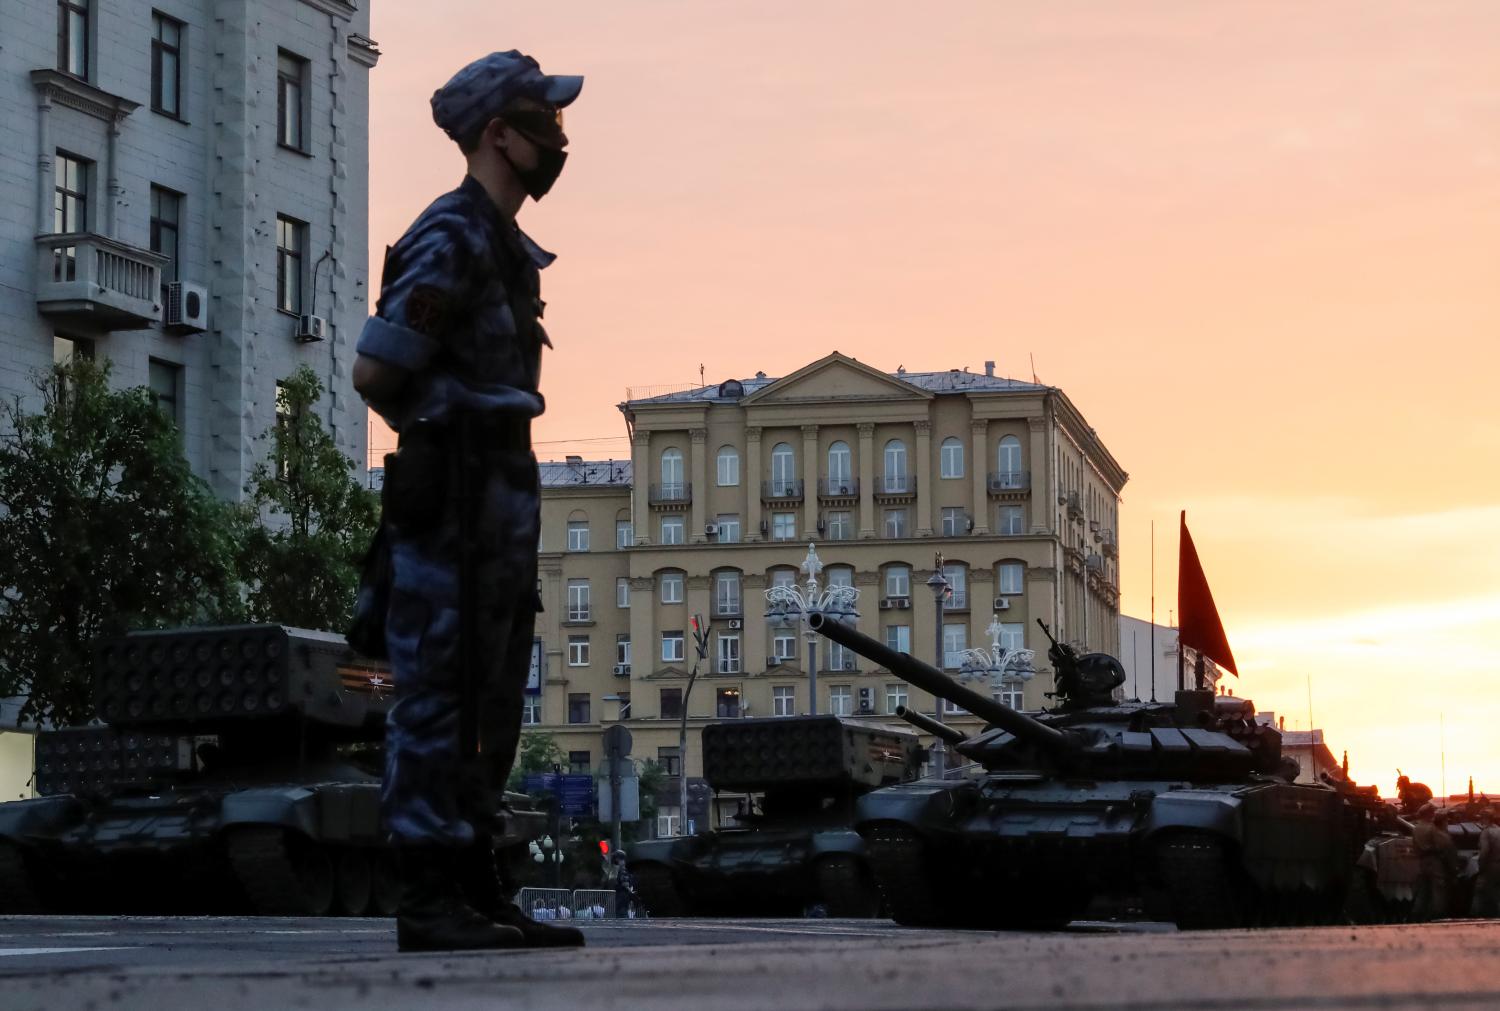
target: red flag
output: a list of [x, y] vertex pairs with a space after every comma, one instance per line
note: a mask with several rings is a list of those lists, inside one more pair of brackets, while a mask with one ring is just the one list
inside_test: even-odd
[[1180, 646], [1193, 649], [1219, 666], [1238, 676], [1232, 653], [1207, 580], [1186, 523], [1184, 510], [1181, 515], [1178, 599]]

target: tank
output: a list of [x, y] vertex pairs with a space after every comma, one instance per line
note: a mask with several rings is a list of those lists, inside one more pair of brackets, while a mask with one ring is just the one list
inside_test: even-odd
[[[1112, 697], [1125, 676], [1119, 661], [1103, 653], [1083, 654], [1054, 641], [1048, 654], [1056, 673], [1055, 707], [1036, 716], [1020, 713], [826, 616], [812, 615], [812, 628], [913, 684], [978, 716], [987, 726], [972, 737], [942, 726], [949, 748], [968, 763], [945, 777], [883, 787], [857, 800], [854, 826], [865, 842], [870, 866], [897, 922], [909, 925], [973, 927], [1060, 927], [1081, 915], [1093, 901], [1123, 898], [1142, 904], [1148, 915], [1190, 929], [1334, 921], [1339, 918], [1357, 855], [1372, 830], [1369, 812], [1327, 784], [1295, 784], [1295, 763], [1284, 762], [1277, 730], [1255, 722], [1251, 702], [1205, 690], [1179, 691], [1171, 703], [1119, 702]], [[932, 722], [909, 713], [919, 727]]]
[[[102, 643], [95, 655], [95, 708], [102, 725], [42, 732], [36, 742], [35, 798], [0, 804], [0, 909], [6, 912], [63, 911], [134, 912], [250, 912], [263, 915], [391, 915], [399, 896], [394, 853], [385, 843], [379, 815], [381, 744], [391, 685], [385, 666], [356, 657], [339, 635], [282, 626], [247, 625], [138, 632]], [[525, 844], [545, 829], [545, 818], [518, 795], [496, 800], [502, 824], [496, 847], [524, 857]]]
[[[1348, 908], [1349, 919], [1357, 923], [1396, 923], [1412, 921], [1417, 912], [1414, 907], [1421, 867], [1412, 839], [1413, 823], [1407, 818], [1424, 800], [1412, 805], [1409, 793], [1404, 788], [1396, 804], [1382, 804], [1378, 833], [1366, 841], [1358, 860]], [[1447, 878], [1442, 907], [1430, 912], [1438, 918], [1469, 917], [1477, 873], [1481, 811], [1494, 811], [1489, 799], [1481, 797], [1438, 809], [1436, 822], [1445, 829], [1453, 845], [1453, 867]]]
[[863, 795], [882, 786], [912, 779], [920, 761], [917, 736], [905, 727], [873, 726], [834, 716], [813, 716], [738, 720], [705, 726], [702, 737], [704, 777], [713, 789], [747, 795], [733, 827], [675, 838], [638, 842], [627, 848], [628, 866], [642, 900], [653, 915], [800, 915], [817, 905], [836, 918], [877, 916], [882, 904], [866, 858], [864, 843], [853, 827], [854, 804]]

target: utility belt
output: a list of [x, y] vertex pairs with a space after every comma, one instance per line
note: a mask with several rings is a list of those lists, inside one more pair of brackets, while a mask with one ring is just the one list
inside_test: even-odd
[[530, 419], [502, 416], [470, 416], [442, 422], [419, 419], [402, 427], [396, 453], [386, 455], [383, 506], [385, 519], [397, 533], [411, 533], [429, 529], [453, 513], [450, 506], [466, 504], [457, 501], [464, 488], [477, 489], [488, 474], [499, 474], [519, 484], [536, 482], [536, 465], [531, 454]]

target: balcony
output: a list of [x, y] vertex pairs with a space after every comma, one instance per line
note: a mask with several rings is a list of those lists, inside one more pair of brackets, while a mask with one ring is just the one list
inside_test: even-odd
[[801, 502], [804, 497], [804, 482], [800, 480], [770, 480], [762, 483], [762, 501], [768, 504]]
[[877, 477], [873, 493], [876, 500], [882, 502], [899, 502], [913, 500], [916, 495], [916, 482], [914, 476], [907, 474], [887, 475]]
[[860, 491], [859, 480], [854, 478], [844, 478], [832, 479], [824, 478], [818, 482], [818, 497], [823, 503], [832, 505], [849, 504], [855, 504], [859, 501]]
[[1009, 497], [1022, 496], [1030, 492], [1030, 471], [1002, 471], [988, 473], [987, 489], [992, 497]]
[[944, 612], [969, 611], [969, 603], [966, 590], [950, 590], [944, 600]]
[[161, 320], [161, 268], [167, 258], [91, 232], [39, 236], [37, 240], [37, 308], [43, 314], [56, 320], [94, 330], [128, 330], [145, 328]]
[[692, 503], [692, 483], [667, 483], [649, 485], [649, 504], [653, 506], [676, 506]]

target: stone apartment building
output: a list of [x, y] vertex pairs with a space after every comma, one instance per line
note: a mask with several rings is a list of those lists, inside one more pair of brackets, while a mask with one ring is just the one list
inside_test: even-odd
[[[364, 467], [366, 411], [350, 382], [354, 342], [368, 313], [368, 75], [380, 55], [369, 37], [369, 6], [345, 0], [5, 0], [0, 15], [0, 326], [0, 397], [37, 407], [34, 377], [70, 354], [109, 359], [115, 386], [146, 386], [179, 426], [189, 464], [222, 498], [238, 499], [264, 447], [256, 439], [276, 420], [277, 381], [305, 363], [328, 388], [319, 410], [343, 452]], [[8, 766], [19, 752], [11, 740], [0, 752]]]
[[[631, 728], [636, 759], [654, 759], [679, 775], [678, 720], [693, 661], [691, 616], [700, 614], [709, 627], [709, 651], [689, 700], [689, 780], [700, 775], [696, 731], [717, 719], [809, 713], [807, 647], [799, 628], [766, 617], [765, 588], [807, 578], [797, 570], [813, 541], [825, 567], [820, 580], [857, 588], [858, 629], [916, 656], [958, 667], [964, 649], [988, 645], [993, 622], [1002, 647], [1036, 649], [1038, 669], [1047, 667], [1039, 617], [1066, 640], [1112, 653], [1119, 651], [1118, 505], [1127, 475], [1060, 389], [960, 370], [888, 374], [835, 352], [780, 380], [760, 376], [621, 404], [633, 445], [630, 461], [544, 463], [538, 673], [526, 720], [555, 735], [574, 770], [594, 770], [600, 763], [602, 730], [619, 721]], [[817, 710], [887, 721], [901, 703], [932, 713], [934, 700], [854, 655], [823, 642], [818, 649]], [[1032, 709], [1041, 705], [1052, 680], [1044, 674], [992, 687], [1001, 700]], [[951, 590], [940, 619], [927, 584], [940, 552]], [[701, 789], [689, 815], [700, 828], [719, 819]], [[656, 830], [665, 834], [680, 830], [680, 810], [664, 807]]]

